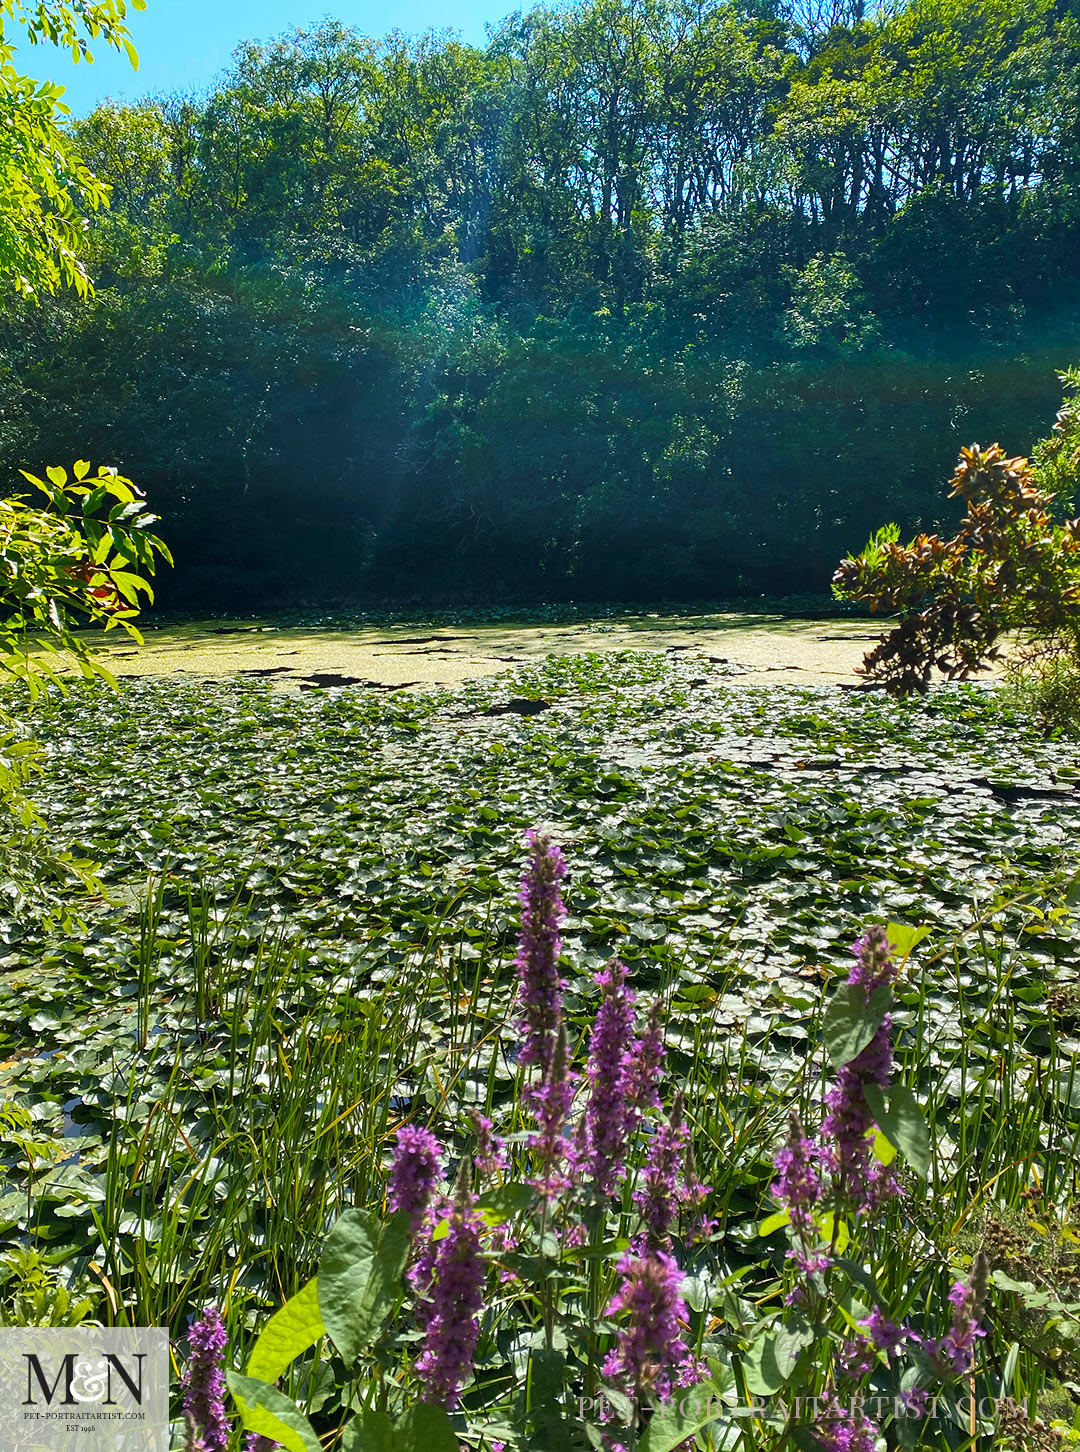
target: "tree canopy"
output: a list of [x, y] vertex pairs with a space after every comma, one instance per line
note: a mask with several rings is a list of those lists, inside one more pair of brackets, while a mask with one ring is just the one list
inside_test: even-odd
[[1001, 438], [1023, 451], [1048, 431], [1078, 339], [1079, 17], [1069, 0], [920, 0], [880, 9], [855, 1], [580, 0], [511, 16], [478, 48], [449, 35], [366, 37], [332, 20], [237, 50], [232, 67], [208, 93], [103, 105], [65, 134], [92, 173], [111, 182], [111, 209], [94, 213], [86, 241], [99, 295], [90, 306], [9, 307], [0, 358], [9, 405], [0, 428], [0, 458], [43, 463], [58, 453], [106, 452], [150, 488], [178, 549], [173, 601], [217, 605], [323, 596], [680, 596], [825, 587], [836, 559], [859, 545], [883, 514], [915, 529], [954, 525], [937, 483], [971, 438]]

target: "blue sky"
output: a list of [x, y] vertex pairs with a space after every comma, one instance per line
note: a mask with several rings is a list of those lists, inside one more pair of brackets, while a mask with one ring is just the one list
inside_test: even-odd
[[[94, 47], [94, 65], [73, 65], [68, 55], [49, 46], [19, 46], [18, 68], [37, 79], [48, 79], [66, 86], [65, 100], [75, 114], [85, 114], [103, 97], [135, 99], [148, 93], [204, 88], [227, 65], [234, 47], [242, 40], [272, 38], [290, 27], [316, 22], [329, 14], [368, 35], [379, 36], [394, 28], [409, 32], [445, 27], [459, 32], [467, 42], [484, 43], [486, 23], [497, 23], [510, 11], [531, 6], [518, 0], [397, 0], [389, 5], [373, 0], [338, 0], [337, 4], [307, 0], [149, 0], [145, 12], [130, 12], [129, 28], [140, 59], [139, 73], [133, 73], [125, 58], [101, 46]], [[20, 28], [8, 26], [9, 35]]]

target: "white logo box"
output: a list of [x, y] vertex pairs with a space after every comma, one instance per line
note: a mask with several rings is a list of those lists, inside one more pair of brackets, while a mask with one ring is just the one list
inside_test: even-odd
[[0, 1329], [0, 1452], [169, 1452], [169, 1335], [165, 1328], [21, 1327]]

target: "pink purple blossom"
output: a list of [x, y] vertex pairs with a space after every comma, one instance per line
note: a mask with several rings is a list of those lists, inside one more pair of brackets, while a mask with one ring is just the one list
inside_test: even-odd
[[577, 1090], [578, 1076], [569, 1069], [569, 1054], [565, 1028], [561, 1026], [541, 1084], [530, 1087], [526, 1097], [538, 1128], [529, 1141], [540, 1161], [540, 1173], [534, 1185], [548, 1199], [571, 1186], [576, 1159], [575, 1148], [566, 1131]]
[[207, 1306], [191, 1325], [188, 1336], [189, 1356], [183, 1379], [183, 1411], [196, 1430], [198, 1439], [205, 1452], [225, 1452], [229, 1436], [229, 1428], [224, 1405], [225, 1390], [224, 1359], [227, 1342], [225, 1326], [219, 1311], [215, 1306]]
[[[899, 1190], [893, 1171], [874, 1161], [869, 1136], [875, 1121], [864, 1091], [869, 1083], [884, 1089], [888, 1086], [892, 1071], [891, 1014], [885, 1014], [871, 1042], [851, 1061], [842, 1067], [826, 1096], [827, 1113], [821, 1129], [823, 1163], [832, 1171], [857, 1210], [873, 1211], [886, 1195]], [[856, 961], [847, 981], [849, 986], [862, 987], [867, 1005], [877, 989], [891, 985], [896, 975], [885, 928], [873, 925], [853, 948]]]
[[612, 1195], [625, 1172], [625, 1154], [634, 1114], [632, 1095], [634, 1055], [631, 1050], [635, 1022], [634, 993], [627, 987], [625, 967], [617, 960], [595, 976], [595, 982], [602, 990], [602, 997], [593, 1022], [586, 1075], [589, 1085], [589, 1096], [584, 1119], [584, 1140], [583, 1167], [590, 1177], [597, 1197], [606, 1198]]
[[501, 1141], [494, 1135], [492, 1120], [473, 1107], [469, 1112], [477, 1145], [472, 1159], [476, 1168], [482, 1175], [491, 1175], [506, 1169], [507, 1163], [506, 1151]]
[[392, 1213], [407, 1213], [411, 1218], [413, 1233], [419, 1226], [441, 1173], [442, 1165], [442, 1149], [433, 1134], [419, 1126], [405, 1125], [398, 1129], [394, 1157], [388, 1182], [387, 1197], [388, 1207]]
[[834, 1399], [828, 1403], [814, 1423], [813, 1432], [824, 1452], [875, 1452], [878, 1430], [858, 1409], [843, 1406], [841, 1402]]
[[609, 1317], [627, 1317], [627, 1324], [619, 1331], [616, 1344], [603, 1364], [604, 1377], [638, 1401], [646, 1391], [666, 1401], [677, 1386], [691, 1386], [701, 1379], [704, 1370], [692, 1356], [680, 1328], [688, 1313], [679, 1290], [682, 1274], [673, 1258], [661, 1251], [642, 1256], [625, 1255], [618, 1266], [622, 1279], [606, 1311]]
[[425, 1304], [418, 1308], [418, 1320], [424, 1331], [423, 1348], [414, 1368], [423, 1388], [424, 1399], [451, 1409], [472, 1373], [473, 1358], [479, 1334], [479, 1315], [484, 1303], [485, 1264], [479, 1247], [482, 1225], [469, 1184], [469, 1170], [466, 1162], [459, 1177], [445, 1236], [435, 1244], [428, 1264], [430, 1272]]
[[544, 1070], [552, 1056], [561, 1021], [562, 995], [565, 984], [558, 971], [557, 963], [561, 947], [559, 928], [565, 913], [558, 886], [566, 871], [561, 850], [545, 836], [530, 831], [527, 838], [531, 855], [520, 889], [521, 917], [517, 965], [522, 1016], [518, 1026], [524, 1038], [519, 1059], [523, 1065], [538, 1065]]
[[773, 1161], [779, 1176], [771, 1188], [771, 1194], [788, 1212], [792, 1226], [802, 1235], [810, 1235], [814, 1230], [813, 1212], [821, 1197], [822, 1187], [818, 1165], [821, 1156], [820, 1145], [806, 1136], [798, 1111], [792, 1110], [789, 1116], [788, 1139]]
[[677, 1096], [669, 1118], [656, 1127], [651, 1138], [641, 1186], [633, 1195], [642, 1216], [647, 1244], [655, 1249], [666, 1243], [671, 1231], [681, 1196], [679, 1181], [682, 1159], [688, 1136], [682, 1106], [681, 1096]]
[[632, 1111], [631, 1129], [643, 1115], [650, 1111], [658, 1112], [661, 1108], [658, 1086], [665, 1056], [665, 1049], [662, 1002], [655, 998], [648, 1013], [645, 1030], [633, 1045], [628, 1066], [628, 1098]]

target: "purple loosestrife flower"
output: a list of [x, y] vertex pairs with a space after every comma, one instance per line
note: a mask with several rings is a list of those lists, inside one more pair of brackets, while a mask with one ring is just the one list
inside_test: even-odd
[[682, 1273], [672, 1257], [660, 1251], [645, 1256], [625, 1255], [618, 1266], [622, 1279], [607, 1309], [607, 1316], [628, 1316], [627, 1325], [619, 1331], [616, 1344], [603, 1363], [604, 1376], [638, 1401], [644, 1392], [652, 1392], [662, 1400], [668, 1400], [676, 1386], [691, 1386], [701, 1379], [703, 1369], [694, 1359], [681, 1335], [680, 1323], [686, 1320], [687, 1308], [679, 1292]]
[[575, 1146], [564, 1131], [574, 1103], [578, 1078], [569, 1068], [569, 1055], [565, 1028], [561, 1027], [542, 1082], [529, 1090], [528, 1101], [537, 1125], [537, 1131], [531, 1137], [530, 1144], [539, 1157], [541, 1169], [534, 1186], [549, 1199], [571, 1186], [576, 1157]]
[[657, 998], [651, 1005], [644, 1032], [633, 1045], [630, 1055], [628, 1082], [628, 1095], [632, 1110], [631, 1130], [635, 1127], [640, 1117], [650, 1110], [659, 1112], [661, 1108], [658, 1086], [665, 1055], [663, 1023], [663, 1006]]
[[185, 1428], [183, 1440], [181, 1444], [181, 1452], [206, 1452], [206, 1445], [200, 1435], [193, 1419], [190, 1414], [184, 1413], [184, 1420]]
[[[874, 1161], [868, 1136], [875, 1122], [864, 1091], [870, 1082], [885, 1090], [892, 1074], [891, 1014], [885, 1015], [873, 1039], [857, 1057], [841, 1068], [825, 1099], [827, 1110], [821, 1129], [823, 1163], [834, 1173], [857, 1211], [873, 1211], [888, 1194], [899, 1191], [893, 1172]], [[897, 972], [891, 958], [885, 928], [873, 925], [854, 947], [856, 962], [847, 979], [849, 986], [862, 986], [867, 1004], [877, 989], [891, 985]]]
[[948, 1298], [953, 1308], [952, 1325], [944, 1337], [938, 1342], [923, 1342], [924, 1346], [944, 1374], [965, 1375], [973, 1364], [976, 1341], [986, 1334], [977, 1324], [986, 1296], [988, 1280], [988, 1262], [981, 1253], [976, 1259], [969, 1282], [958, 1281], [953, 1285]]
[[493, 1133], [492, 1120], [475, 1108], [471, 1108], [469, 1112], [476, 1141], [476, 1149], [473, 1158], [473, 1163], [481, 1174], [489, 1176], [506, 1169], [507, 1165], [506, 1151], [501, 1141]]
[[479, 1314], [484, 1304], [485, 1263], [480, 1252], [481, 1221], [470, 1186], [471, 1171], [467, 1160], [462, 1162], [445, 1236], [435, 1244], [431, 1265], [431, 1279], [424, 1308], [417, 1318], [424, 1330], [424, 1344], [415, 1369], [424, 1389], [424, 1400], [452, 1409], [470, 1375], [479, 1332]]
[[815, 1419], [813, 1433], [825, 1452], [875, 1452], [878, 1430], [857, 1408], [846, 1408], [836, 1398], [827, 1404], [820, 1417]]
[[844, 1339], [837, 1352], [836, 1364], [839, 1376], [858, 1382], [873, 1369], [877, 1361], [873, 1343], [863, 1335], [859, 1334]]
[[245, 1442], [245, 1452], [272, 1452], [280, 1447], [279, 1443], [259, 1433], [252, 1432], [247, 1435]]
[[558, 885], [566, 871], [561, 850], [546, 837], [530, 832], [527, 838], [531, 852], [530, 862], [520, 888], [521, 918], [517, 964], [522, 1015], [519, 1026], [524, 1039], [520, 1055], [521, 1064], [546, 1067], [553, 1053], [561, 1021], [563, 981], [558, 971], [557, 962], [561, 948], [559, 927], [565, 915]]
[[691, 1145], [687, 1139], [684, 1152], [683, 1190], [681, 1196], [684, 1210], [688, 1212], [684, 1225], [684, 1234], [688, 1244], [709, 1240], [718, 1227], [719, 1222], [708, 1214], [706, 1207], [708, 1197], [712, 1192], [712, 1187], [704, 1184], [698, 1179], [696, 1167]]
[[616, 960], [596, 975], [594, 981], [602, 990], [602, 997], [593, 1022], [586, 1073], [589, 1084], [589, 1096], [584, 1119], [584, 1166], [591, 1178], [595, 1194], [601, 1198], [610, 1197], [625, 1174], [625, 1153], [634, 1113], [631, 1095], [633, 1058], [631, 1047], [635, 1023], [634, 994], [626, 985], [626, 968]]
[[791, 1225], [801, 1236], [808, 1236], [815, 1231], [813, 1212], [821, 1197], [822, 1189], [820, 1175], [815, 1163], [820, 1159], [820, 1147], [806, 1135], [797, 1111], [792, 1110], [789, 1115], [789, 1131], [787, 1140], [773, 1161], [779, 1176], [770, 1189], [772, 1196], [789, 1213]]
[[442, 1166], [442, 1150], [436, 1138], [427, 1130], [417, 1126], [406, 1125], [398, 1128], [395, 1151], [387, 1188], [387, 1201], [391, 1213], [407, 1213], [411, 1218], [413, 1234], [418, 1229], [440, 1175]]
[[903, 1343], [907, 1336], [906, 1330], [882, 1315], [879, 1309], [875, 1306], [866, 1322], [862, 1323], [863, 1328], [876, 1348], [891, 1356]]
[[192, 1324], [188, 1334], [189, 1356], [183, 1379], [183, 1411], [194, 1425], [205, 1452], [225, 1452], [230, 1434], [224, 1404], [225, 1386], [224, 1361], [227, 1339], [224, 1323], [216, 1307], [208, 1306]]
[[645, 1226], [645, 1243], [654, 1250], [667, 1242], [680, 1198], [679, 1176], [687, 1135], [681, 1095], [677, 1095], [669, 1118], [658, 1126], [653, 1133], [644, 1170], [642, 1187], [634, 1192], [634, 1201], [641, 1213]]

